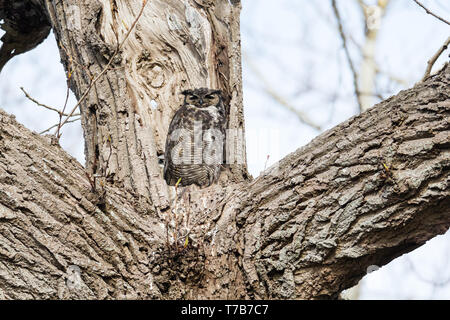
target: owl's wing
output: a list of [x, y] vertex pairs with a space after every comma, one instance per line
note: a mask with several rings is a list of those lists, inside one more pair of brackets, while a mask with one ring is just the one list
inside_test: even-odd
[[166, 140], [165, 151], [164, 155], [165, 159], [164, 168], [164, 178], [170, 186], [176, 183], [176, 181], [171, 183], [171, 180], [175, 180], [173, 169], [172, 152], [177, 145], [181, 142], [182, 137], [177, 130], [181, 129], [188, 130], [189, 126], [186, 126], [186, 121], [189, 120], [189, 117], [186, 106], [182, 106], [175, 114], [172, 119], [170, 123]]

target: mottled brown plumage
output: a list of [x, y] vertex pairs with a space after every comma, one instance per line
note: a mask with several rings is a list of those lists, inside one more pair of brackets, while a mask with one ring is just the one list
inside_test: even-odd
[[223, 144], [225, 139], [226, 115], [220, 91], [204, 88], [182, 91], [185, 96], [184, 104], [175, 114], [169, 126], [165, 152], [164, 178], [168, 184], [173, 186], [179, 181], [179, 185], [184, 186], [195, 184], [201, 187], [206, 187], [216, 182], [219, 177], [221, 165], [223, 161]]

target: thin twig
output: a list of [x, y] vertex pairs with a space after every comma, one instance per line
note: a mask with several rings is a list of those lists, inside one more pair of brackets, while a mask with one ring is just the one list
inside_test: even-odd
[[[111, 136], [108, 136], [109, 149], [109, 153], [108, 158], [106, 162], [106, 165], [104, 169], [104, 176], [107, 177], [107, 171], [109, 167], [110, 160], [112, 153], [112, 141]], [[144, 156], [145, 158], [145, 153]]]
[[450, 25], [450, 22], [436, 14], [431, 11], [427, 8], [420, 2], [417, 0], [413, 0], [416, 4], [423, 8], [426, 12], [426, 13], [431, 15], [445, 23], [449, 25]]
[[89, 75], [90, 79], [92, 80], [93, 77], [88, 67], [80, 63], [75, 59], [74, 60], [71, 54], [70, 54], [64, 45], [60, 41], [59, 45], [64, 51], [68, 59], [69, 66], [68, 67], [69, 72], [68, 75], [68, 79], [72, 77], [74, 73], [78, 70], [78, 68], [84, 69]]
[[189, 238], [190, 229], [189, 224], [191, 208], [191, 195], [189, 192], [187, 195], [188, 201], [187, 210], [186, 227], [187, 233], [186, 231], [185, 239], [185, 243], [184, 247], [186, 248], [188, 244]]
[[[45, 130], [39, 133], [40, 134], [44, 134], [48, 132], [52, 129], [59, 126], [59, 122], [58, 124], [56, 124]], [[72, 119], [67, 121], [66, 123], [71, 123], [81, 120], [81, 117], [77, 117], [79, 118]], [[74, 115], [72, 115], [72, 118], [76, 116]]]
[[[62, 113], [64, 113], [66, 109], [68, 103], [70, 91], [70, 80], [76, 68], [73, 68], [74, 59], [73, 59], [72, 55], [70, 55], [68, 51], [65, 47], [62, 42], [60, 42], [60, 46], [64, 51], [68, 58], [68, 73], [66, 81], [66, 96], [64, 105], [62, 111]], [[58, 127], [56, 132], [56, 136], [58, 140], [61, 136], [60, 132], [62, 120], [62, 114], [59, 114], [59, 120]]]
[[443, 52], [449, 47], [450, 43], [450, 37], [448, 37], [444, 44], [440, 47], [438, 51], [434, 54], [428, 62], [427, 64], [427, 68], [424, 75], [422, 79], [422, 81], [425, 81], [430, 75], [432, 68], [434, 64]]
[[65, 111], [69, 98], [70, 89], [69, 88], [69, 84], [72, 73], [70, 71], [69, 73], [67, 83], [66, 96], [64, 105], [62, 111], [63, 112], [59, 114], [59, 120], [57, 129], [56, 134], [57, 139], [59, 139], [61, 135], [60, 132], [62, 120], [62, 115]]
[[362, 104], [361, 99], [358, 82], [358, 76], [352, 60], [350, 54], [347, 44], [346, 36], [344, 32], [343, 26], [340, 14], [335, 0], [332, 0], [331, 3], [338, 25], [339, 32], [347, 60], [353, 76], [353, 80], [354, 90], [356, 97], [360, 110], [362, 110]]
[[[113, 62], [115, 58], [120, 51], [126, 41], [142, 15], [145, 7], [148, 1], [147, 0], [143, 0], [143, 4], [141, 10], [122, 41], [118, 46], [114, 53], [111, 57], [107, 64], [101, 72], [93, 79], [91, 81], [87, 89], [78, 101], [74, 108], [72, 110], [69, 114], [69, 116], [71, 116], [88, 95], [90, 91], [93, 86], [108, 70], [110, 66]], [[62, 122], [61, 127], [68, 121], [69, 117], [68, 117]]]
[[[176, 251], [178, 252], [178, 239], [177, 235], [178, 231], [178, 218], [176, 213], [171, 208], [172, 215], [173, 213], [175, 227], [173, 228], [175, 229], [173, 233], [175, 246]], [[178, 186], [181, 180], [181, 177], [176, 184], [175, 187], [175, 192], [176, 196], [174, 201], [174, 205], [175, 209], [178, 208], [176, 207], [179, 196], [178, 191]]]
[[[22, 87], [19, 88], [24, 92], [24, 93], [26, 97], [27, 98], [31, 101], [35, 103], [37, 105], [43, 107], [47, 109], [55, 112], [59, 114], [59, 115], [68, 116], [69, 116], [69, 114], [65, 114], [64, 112], [59, 110], [55, 108], [41, 103], [35, 99], [30, 96], [26, 90]], [[77, 113], [79, 114], [73, 114], [71, 117], [79, 116], [81, 114]]]

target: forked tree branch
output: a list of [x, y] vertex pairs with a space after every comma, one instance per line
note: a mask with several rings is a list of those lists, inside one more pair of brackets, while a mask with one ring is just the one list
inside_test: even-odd
[[[384, 265], [392, 259], [421, 245], [434, 236], [445, 232], [450, 227], [450, 151], [450, 125], [447, 120], [450, 109], [450, 65], [435, 76], [326, 132], [270, 168], [253, 182], [211, 187], [191, 194], [190, 216], [192, 220], [188, 248], [168, 254], [165, 223], [166, 213], [157, 210], [143, 199], [128, 193], [121, 188], [106, 184], [103, 193], [93, 193], [81, 165], [44, 137], [32, 133], [3, 112], [0, 113], [0, 231], [0, 297], [7, 298], [321, 298], [333, 298], [342, 290], [353, 285], [363, 276], [370, 265]], [[78, 286], [67, 285], [74, 269], [80, 272]]]
[[447, 50], [450, 44], [450, 37], [448, 37], [445, 42], [438, 50], [430, 59], [427, 64], [427, 67], [424, 75], [422, 79], [422, 81], [424, 81], [430, 76], [432, 68], [437, 60], [442, 54], [445, 50]]

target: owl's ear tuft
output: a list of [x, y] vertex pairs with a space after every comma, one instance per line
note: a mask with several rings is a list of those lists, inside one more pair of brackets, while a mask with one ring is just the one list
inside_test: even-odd
[[180, 93], [184, 95], [186, 96], [187, 95], [193, 94], [193, 91], [189, 89], [187, 90], [185, 90]]

